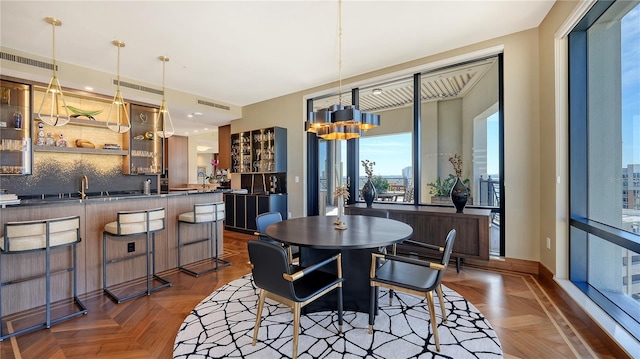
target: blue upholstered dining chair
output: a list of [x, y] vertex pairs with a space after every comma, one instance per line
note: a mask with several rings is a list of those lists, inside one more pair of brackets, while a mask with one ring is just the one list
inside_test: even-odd
[[292, 263], [293, 259], [299, 257], [299, 249], [294, 246], [287, 246], [271, 238], [266, 235], [266, 230], [269, 225], [282, 221], [282, 215], [278, 212], [267, 212], [261, 214], [256, 217], [256, 224], [257, 230], [254, 234], [261, 240], [281, 245], [285, 248], [288, 254], [289, 262]]
[[282, 218], [280, 212], [267, 212], [261, 214], [256, 217], [256, 224], [257, 230], [254, 234], [258, 236], [259, 239], [273, 243], [281, 243], [269, 238], [266, 234], [266, 228], [270, 225], [274, 223], [281, 222]]
[[[302, 267], [290, 264], [287, 254], [283, 247], [278, 244], [260, 240], [250, 240], [248, 244], [248, 251], [254, 283], [260, 290], [252, 345], [256, 344], [265, 298], [269, 298], [293, 308], [293, 342], [292, 357], [297, 358], [298, 336], [302, 307], [337, 289], [337, 304], [339, 331], [342, 332], [343, 317], [342, 284], [343, 280], [342, 275], [341, 254], [339, 253], [310, 266]], [[335, 261], [337, 269], [334, 275], [317, 269], [328, 265]]]
[[[379, 253], [372, 253], [372, 260], [370, 272], [371, 294], [369, 317], [369, 333], [373, 333], [376, 300], [374, 296], [379, 286], [427, 298], [431, 323], [437, 352], [440, 351], [433, 296], [433, 290], [437, 292], [440, 300], [443, 319], [445, 323], [447, 319], [444, 307], [444, 300], [441, 287], [441, 282], [449, 262], [457, 231], [453, 228], [448, 234], [442, 252], [441, 261], [433, 262], [394, 255]], [[382, 258], [384, 263], [379, 263]]]

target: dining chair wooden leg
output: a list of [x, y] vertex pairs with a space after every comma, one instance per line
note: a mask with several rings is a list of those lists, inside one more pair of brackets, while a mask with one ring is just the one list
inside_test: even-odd
[[298, 341], [300, 321], [301, 309], [301, 305], [299, 302], [295, 302], [293, 310], [294, 310], [293, 333], [293, 341], [292, 358], [295, 359], [297, 358]]
[[445, 309], [445, 305], [444, 298], [441, 285], [438, 285], [436, 289], [440, 301], [440, 305], [443, 319], [443, 323], [447, 323], [447, 317]]
[[257, 311], [256, 315], [256, 319], [252, 344], [254, 346], [256, 345], [257, 337], [261, 321], [262, 312], [265, 300], [266, 294], [265, 290], [260, 289], [259, 296]]
[[437, 328], [436, 317], [434, 312], [435, 310], [433, 297], [433, 293], [431, 291], [426, 293], [427, 302], [428, 302], [430, 318], [434, 337], [437, 351], [440, 352], [440, 348], [438, 335]]

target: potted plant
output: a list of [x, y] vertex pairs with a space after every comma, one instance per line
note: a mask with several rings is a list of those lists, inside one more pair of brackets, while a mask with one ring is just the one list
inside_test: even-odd
[[[450, 193], [451, 189], [456, 181], [456, 177], [452, 174], [450, 174], [445, 178], [438, 177], [435, 182], [428, 183], [427, 185], [431, 187], [429, 193], [432, 197], [431, 198], [431, 203], [436, 204], [451, 204]], [[463, 184], [468, 185], [469, 179], [467, 178], [463, 180]]]
[[373, 185], [378, 193], [386, 193], [389, 187], [389, 181], [385, 178], [384, 178], [380, 175], [374, 175], [371, 179], [371, 181]]
[[457, 192], [460, 209], [457, 205], [456, 208], [460, 211], [471, 197], [470, 194], [470, 189], [468, 186], [471, 181], [467, 178], [462, 179], [462, 161], [459, 155], [456, 154], [448, 159], [450, 161], [456, 174], [450, 174], [445, 178], [437, 178], [435, 182], [428, 183], [427, 185], [431, 187], [430, 191], [432, 204], [451, 204], [453, 200], [452, 197], [452, 188], [459, 182], [460, 184]]

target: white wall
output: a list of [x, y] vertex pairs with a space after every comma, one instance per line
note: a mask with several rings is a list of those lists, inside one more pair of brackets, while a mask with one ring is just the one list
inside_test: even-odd
[[[540, 257], [539, 235], [540, 203], [539, 175], [540, 171], [539, 87], [538, 34], [537, 29], [531, 29], [396, 66], [342, 81], [348, 88], [350, 82], [362, 82], [366, 79], [391, 73], [423, 66], [427, 68], [432, 63], [472, 52], [500, 46], [504, 48], [505, 134], [505, 178], [507, 215], [504, 219], [507, 240], [506, 249], [506, 257], [538, 261]], [[304, 215], [305, 201], [305, 175], [306, 135], [303, 128], [305, 117], [305, 97], [333, 88], [334, 84], [316, 88], [243, 107], [243, 118], [232, 122], [232, 133], [257, 128], [276, 125], [288, 128], [288, 176], [289, 208], [294, 218]], [[299, 176], [301, 182], [293, 183], [294, 176]]]

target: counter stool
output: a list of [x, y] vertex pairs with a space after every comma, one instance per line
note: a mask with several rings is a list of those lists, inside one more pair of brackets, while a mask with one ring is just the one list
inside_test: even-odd
[[[232, 263], [219, 258], [218, 247], [218, 223], [225, 219], [225, 202], [214, 202], [216, 203], [195, 204], [193, 211], [180, 214], [178, 218], [178, 268], [183, 271], [196, 277], [202, 274], [217, 270], [220, 268], [228, 266]], [[201, 261], [195, 262], [190, 264], [194, 264], [204, 261], [214, 261], [215, 267], [210, 268], [197, 272], [191, 269], [186, 268], [182, 263], [181, 258], [181, 251], [182, 247], [203, 242], [209, 240], [211, 249], [210, 257]], [[199, 239], [183, 243], [181, 236], [181, 224], [208, 224], [208, 238]]]
[[[49, 328], [54, 324], [87, 313], [87, 309], [77, 296], [77, 261], [76, 246], [81, 240], [79, 231], [80, 225], [80, 216], [18, 222], [7, 222], [4, 226], [4, 237], [0, 237], [0, 303], [7, 299], [2, 298], [2, 287], [45, 277], [45, 322], [36, 324], [29, 327], [8, 333], [3, 333], [3, 326], [0, 322], [0, 341], [18, 335], [44, 328]], [[1, 260], [3, 255], [10, 254], [14, 255], [37, 251], [45, 251], [45, 273], [13, 280], [2, 281], [2, 265]], [[51, 318], [51, 275], [72, 272], [72, 287], [74, 304], [79, 309], [73, 313]], [[51, 255], [53, 249], [70, 246], [72, 250], [72, 266], [51, 272]], [[2, 308], [0, 304], [0, 317], [2, 317]], [[13, 298], [14, 302], [20, 298]]]
[[[164, 208], [155, 208], [157, 209], [118, 212], [117, 217], [117, 221], [106, 224], [103, 233], [103, 289], [105, 293], [115, 301], [119, 303], [145, 295], [149, 295], [153, 292], [172, 285], [172, 283], [156, 274], [155, 263], [155, 233], [165, 229], [165, 212]], [[146, 263], [146, 290], [132, 294], [120, 297], [108, 289], [107, 272], [108, 265], [123, 261], [131, 260], [145, 255]], [[124, 244], [127, 237], [145, 235], [146, 239], [145, 253], [122, 256], [108, 259], [107, 250], [107, 241], [111, 239]], [[154, 287], [150, 286], [153, 279], [157, 280], [163, 284]], [[151, 269], [149, 262], [151, 256]]]

